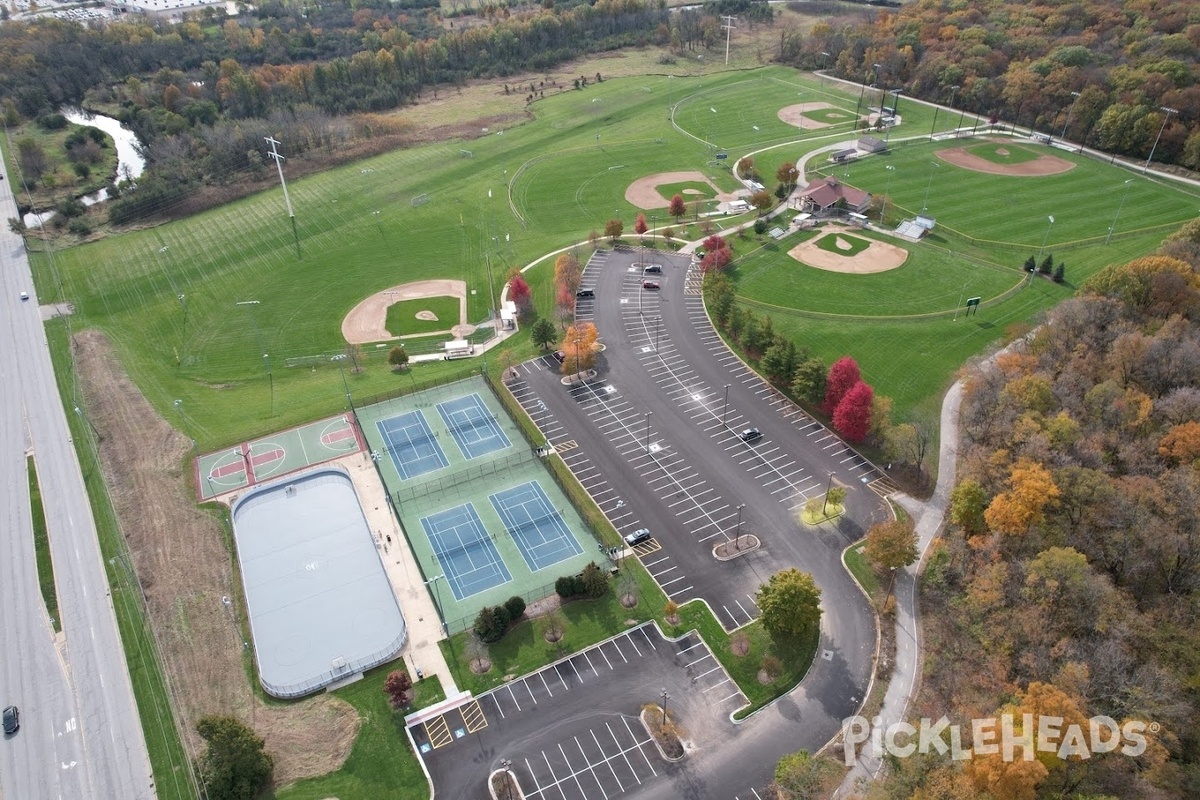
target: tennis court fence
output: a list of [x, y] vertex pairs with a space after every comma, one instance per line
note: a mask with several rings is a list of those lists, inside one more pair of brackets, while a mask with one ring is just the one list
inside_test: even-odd
[[392, 495], [392, 500], [397, 507], [423, 497], [451, 492], [464, 485], [495, 475], [531, 462], [539, 458], [536, 451], [522, 449], [506, 457], [496, 459], [483, 464], [460, 467], [447, 474], [445, 470], [438, 471], [429, 479], [415, 485], [397, 490]]

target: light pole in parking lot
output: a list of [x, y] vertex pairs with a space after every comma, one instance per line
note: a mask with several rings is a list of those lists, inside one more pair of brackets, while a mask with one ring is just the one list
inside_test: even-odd
[[728, 397], [730, 386], [728, 383], [724, 385], [724, 402], [722, 416], [722, 426], [726, 427], [726, 416], [728, 404]]
[[822, 515], [824, 516], [826, 512], [828, 497], [831, 487], [832, 479], [834, 472], [829, 470], [828, 475], [827, 486], [822, 508]]
[[661, 690], [660, 695], [662, 702], [662, 714], [663, 726], [665, 727], [667, 720], [667, 702], [670, 696], [664, 686]]
[[659, 340], [660, 330], [661, 316], [655, 318], [655, 343], [654, 352], [657, 354], [659, 351]]
[[646, 411], [646, 431], [645, 436], [647, 453], [650, 453], [650, 424], [653, 411]]
[[735, 534], [735, 549], [740, 549], [740, 532], [742, 520], [742, 514], [745, 504], [741, 504], [737, 506], [738, 517], [737, 520], [737, 526]]

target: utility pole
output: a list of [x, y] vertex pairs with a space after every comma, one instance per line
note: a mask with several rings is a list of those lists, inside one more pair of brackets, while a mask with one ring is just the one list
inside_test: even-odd
[[729, 61], [729, 50], [731, 31], [735, 27], [734, 23], [738, 17], [730, 15], [723, 15], [722, 18], [724, 21], [723, 26], [727, 32], [727, 37], [725, 57], [725, 64], [728, 65]]
[[286, 208], [291, 222], [297, 253], [297, 259], [301, 258], [300, 246], [294, 212], [290, 201], [290, 197], [286, 186], [286, 182], [282, 170], [282, 162], [284, 158], [277, 150], [277, 146], [282, 143], [272, 137], [264, 137], [265, 141], [272, 147], [269, 156], [275, 160], [284, 195]]

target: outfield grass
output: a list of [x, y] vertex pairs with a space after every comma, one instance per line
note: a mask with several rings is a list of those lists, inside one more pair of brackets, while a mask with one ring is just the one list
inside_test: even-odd
[[58, 609], [57, 595], [49, 540], [35, 462], [32, 456], [27, 458], [27, 476], [29, 488], [31, 514], [38, 578], [40, 591], [54, 630], [58, 633], [62, 629]]
[[[459, 323], [460, 301], [455, 297], [444, 296], [422, 298], [397, 302], [387, 308], [386, 328], [394, 336], [429, 334], [447, 331]], [[423, 311], [431, 311], [437, 319], [429, 320], [419, 318], [417, 314]]]

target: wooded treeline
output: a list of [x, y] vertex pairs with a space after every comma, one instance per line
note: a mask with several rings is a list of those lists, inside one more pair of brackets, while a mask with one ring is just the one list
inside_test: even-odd
[[889, 90], [899, 88], [921, 98], [982, 115], [998, 114], [1002, 119], [1060, 137], [1065, 126], [1067, 139], [1118, 154], [1145, 160], [1154, 149], [1154, 160], [1200, 170], [1200, 66], [1200, 17], [1192, 0], [919, 0], [896, 10], [880, 10], [871, 21], [847, 18], [818, 23], [807, 33], [790, 33], [781, 40], [780, 61], [812, 70], [826, 65], [840, 77]]
[[873, 798], [1192, 798], [1200, 796], [1200, 736], [1193, 722], [1200, 711], [1200, 277], [1200, 224], [1198, 219], [1167, 240], [1160, 253], [1102, 271], [1087, 282], [1082, 293], [1053, 310], [1042, 325], [991, 361], [969, 370], [962, 407], [959, 476], [951, 501], [951, 525], [928, 559], [923, 585], [926, 678], [913, 715], [968, 720], [1025, 712], [1085, 721], [1095, 715], [1147, 722], [1149, 748], [1136, 758], [1116, 752], [1067, 761], [1048, 751], [1031, 762], [979, 756], [956, 764], [945, 758], [897, 759], [894, 777], [873, 789]]

